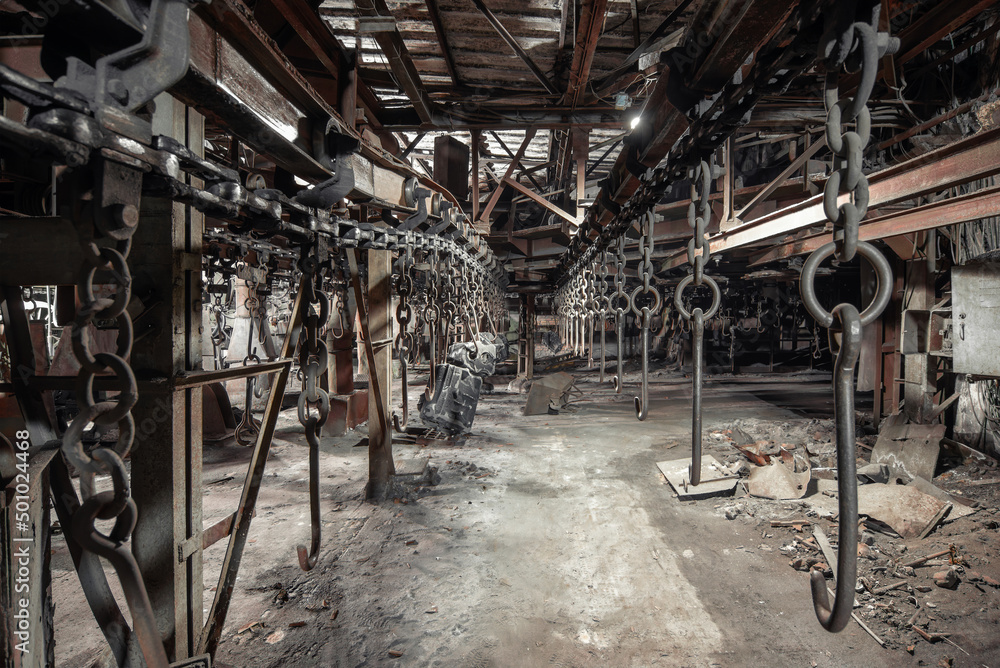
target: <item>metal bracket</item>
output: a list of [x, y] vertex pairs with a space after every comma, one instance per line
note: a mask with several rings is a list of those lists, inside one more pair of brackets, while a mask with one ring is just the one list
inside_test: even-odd
[[329, 179], [313, 187], [302, 190], [293, 198], [295, 202], [323, 210], [331, 208], [354, 189], [355, 179], [353, 168], [348, 159], [359, 148], [359, 139], [341, 132], [339, 124], [331, 117], [322, 132], [317, 131], [314, 136], [313, 146], [315, 157], [319, 163], [334, 173]]
[[56, 86], [81, 94], [88, 102], [101, 124], [134, 138], [148, 142], [151, 137], [148, 123], [130, 115], [182, 78], [188, 70], [190, 38], [188, 20], [190, 3], [186, 0], [153, 0], [147, 21], [147, 29], [139, 43], [103, 57], [92, 66], [75, 57], [67, 57], [67, 73], [57, 81]]

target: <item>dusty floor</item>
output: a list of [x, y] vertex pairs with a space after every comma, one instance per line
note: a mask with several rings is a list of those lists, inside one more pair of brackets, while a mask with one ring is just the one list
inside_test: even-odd
[[[408, 498], [380, 506], [361, 501], [368, 468], [366, 448], [353, 446], [364, 436], [364, 427], [342, 439], [323, 439], [323, 548], [317, 569], [305, 574], [296, 567], [295, 546], [308, 538], [306, 450], [292, 410], [283, 415], [258, 506], [235, 597], [216, 662], [222, 666], [796, 666], [1000, 666], [1000, 591], [966, 574], [956, 591], [933, 587], [927, 592], [897, 590], [876, 598], [860, 593], [858, 613], [887, 646], [882, 647], [854, 622], [837, 636], [823, 631], [813, 616], [807, 573], [794, 570], [784, 547], [795, 540], [795, 528], [773, 528], [770, 520], [810, 518], [803, 503], [724, 498], [679, 502], [656, 468], [656, 462], [689, 456], [690, 381], [673, 371], [654, 376], [649, 420], [638, 423], [632, 409], [633, 382], [622, 395], [596, 383], [596, 372], [574, 368], [586, 397], [573, 412], [526, 418], [520, 415], [524, 395], [498, 393], [482, 396], [473, 432], [463, 445], [395, 446], [400, 463], [428, 458], [441, 477], [438, 485], [414, 488]], [[799, 376], [793, 384], [775, 377], [709, 379], [705, 392], [706, 452], [732, 460], [734, 450], [722, 431], [737, 418], [771, 418], [792, 424], [828, 416], [832, 402], [826, 375]], [[920, 556], [955, 544], [975, 574], [1000, 580], [995, 498], [991, 506], [908, 544], [908, 555]], [[59, 666], [89, 666], [100, 639], [95, 626], [82, 624], [75, 578], [58, 538], [56, 548], [57, 635], [74, 618], [69, 637], [59, 634]], [[213, 522], [234, 509], [250, 451], [226, 444], [205, 449], [205, 524]], [[952, 633], [948, 642], [927, 643], [905, 625], [919, 604], [927, 631]], [[205, 552], [206, 609], [225, 548], [221, 543]], [[869, 570], [898, 558], [899, 542], [878, 536]], [[913, 576], [914, 587], [930, 582], [932, 568], [921, 568]]]

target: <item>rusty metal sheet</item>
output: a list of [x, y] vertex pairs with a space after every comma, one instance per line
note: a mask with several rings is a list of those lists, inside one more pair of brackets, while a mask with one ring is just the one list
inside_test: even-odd
[[914, 487], [900, 485], [875, 483], [860, 486], [858, 492], [858, 513], [888, 525], [891, 529], [904, 538], [921, 537], [930, 531], [951, 507], [952, 503], [942, 501], [920, 491]]
[[871, 457], [871, 463], [884, 464], [889, 466], [893, 476], [911, 479], [919, 476], [928, 480], [933, 479], [940, 451], [940, 443], [945, 433], [946, 425], [902, 424], [903, 414], [894, 414], [888, 418], [883, 425]]

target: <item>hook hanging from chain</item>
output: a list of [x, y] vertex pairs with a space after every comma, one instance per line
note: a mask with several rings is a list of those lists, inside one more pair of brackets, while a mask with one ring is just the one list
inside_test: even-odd
[[[864, 149], [870, 138], [870, 117], [867, 104], [877, 74], [881, 55], [898, 47], [898, 40], [877, 32], [880, 3], [867, 1], [855, 4], [843, 3], [826, 16], [826, 30], [819, 46], [819, 55], [828, 70], [824, 98], [827, 109], [826, 140], [834, 155], [834, 170], [824, 187], [824, 212], [834, 228], [833, 241], [814, 251], [803, 265], [800, 284], [803, 305], [817, 323], [828, 328], [830, 350], [836, 353], [833, 382], [838, 472], [839, 542], [835, 601], [831, 606], [824, 576], [817, 571], [811, 574], [811, 592], [816, 616], [823, 628], [831, 632], [840, 632], [851, 618], [857, 577], [858, 503], [854, 403], [854, 369], [860, 352], [864, 328], [882, 313], [891, 298], [892, 272], [888, 261], [875, 246], [858, 240], [859, 221], [864, 217], [869, 201], [868, 181], [862, 170]], [[832, 255], [842, 262], [851, 261], [858, 253], [875, 268], [878, 283], [876, 295], [862, 314], [852, 304], [842, 303], [827, 312], [817, 299], [815, 287], [816, 272], [823, 260]], [[852, 51], [861, 65], [860, 81], [854, 97], [841, 99], [837, 83], [838, 73]], [[855, 131], [844, 131], [844, 123], [857, 120]], [[850, 195], [849, 200], [837, 206], [842, 190]]]
[[[255, 393], [255, 376], [248, 376], [245, 383], [245, 401], [243, 414], [234, 434], [236, 442], [242, 446], [252, 445], [260, 429], [260, 422], [253, 417], [252, 406]], [[247, 349], [243, 362], [244, 367], [249, 366], [251, 362], [259, 364], [261, 362], [254, 345], [254, 331], [260, 303], [258, 292], [259, 284], [248, 279], [245, 283], [249, 290], [248, 296], [244, 301], [244, 307], [248, 313]]]
[[[704, 274], [704, 268], [709, 256], [710, 250], [707, 234], [708, 221], [711, 214], [709, 199], [711, 183], [710, 165], [703, 159], [697, 168], [688, 171], [691, 182], [691, 200], [688, 210], [688, 222], [694, 233], [688, 245], [688, 260], [693, 270], [677, 284], [674, 295], [675, 308], [690, 325], [692, 333], [692, 459], [688, 476], [690, 485], [697, 486], [701, 481], [702, 427], [702, 405], [704, 321], [713, 317], [719, 310], [721, 303], [721, 293], [717, 282], [711, 277]], [[713, 301], [707, 312], [698, 307], [688, 311], [683, 302], [683, 292], [688, 285], [698, 286], [706, 284], [711, 288]], [[700, 191], [695, 185], [700, 181]], [[700, 254], [695, 255], [695, 250], [700, 250]]]
[[610, 299], [608, 295], [608, 280], [607, 249], [601, 251], [600, 270], [600, 278], [598, 299], [600, 320], [600, 359], [599, 382], [601, 384], [605, 383], [606, 361], [606, 329], [607, 317], [610, 311]]
[[[319, 468], [320, 430], [327, 421], [330, 410], [329, 393], [320, 386], [320, 379], [328, 367], [328, 349], [321, 335], [329, 316], [329, 300], [320, 290], [323, 282], [321, 271], [316, 268], [318, 263], [305, 261], [316, 256], [303, 254], [302, 266], [311, 279], [303, 281], [303, 305], [307, 307], [307, 313], [303, 318], [302, 340], [299, 345], [299, 362], [303, 375], [303, 386], [298, 399], [298, 418], [303, 426], [309, 449], [308, 457], [311, 537], [310, 546], [297, 545], [297, 553], [300, 569], [310, 571], [316, 564], [321, 544], [321, 518], [319, 484]], [[316, 414], [310, 412], [315, 406]]]
[[623, 389], [624, 326], [627, 309], [631, 311], [631, 302], [628, 294], [625, 289], [625, 267], [626, 263], [625, 252], [625, 236], [619, 236], [618, 241], [616, 259], [616, 272], [614, 281], [616, 290], [612, 297], [615, 307], [616, 335], [616, 374], [613, 378], [616, 393], [620, 394]]
[[[650, 340], [650, 322], [653, 314], [659, 311], [662, 301], [661, 295], [651, 284], [653, 269], [651, 255], [653, 248], [653, 224], [654, 214], [651, 209], [644, 216], [642, 236], [639, 243], [642, 255], [640, 268], [642, 283], [630, 294], [631, 309], [640, 321], [642, 366], [641, 385], [641, 397], [634, 397], [634, 405], [637, 417], [640, 421], [645, 420], [648, 415], [649, 350]], [[639, 308], [639, 294], [652, 295], [653, 305], [646, 304]]]
[[401, 433], [406, 430], [408, 419], [408, 386], [407, 369], [409, 353], [413, 349], [412, 336], [408, 330], [408, 324], [412, 317], [412, 309], [409, 303], [409, 298], [413, 291], [413, 280], [410, 272], [414, 262], [412, 254], [412, 247], [408, 246], [398, 262], [400, 270], [397, 287], [399, 302], [396, 309], [396, 319], [399, 330], [396, 339], [397, 354], [400, 364], [401, 388], [401, 420], [399, 415], [393, 413], [392, 420], [394, 430]]

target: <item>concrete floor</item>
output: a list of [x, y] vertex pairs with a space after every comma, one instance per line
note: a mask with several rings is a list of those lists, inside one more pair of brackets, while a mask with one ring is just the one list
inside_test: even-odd
[[[472, 436], [463, 447], [397, 446], [398, 458], [429, 456], [442, 475], [441, 484], [424, 490], [417, 502], [379, 507], [359, 503], [365, 449], [336, 447], [336, 480], [348, 469], [361, 477], [338, 484], [325, 495], [327, 505], [348, 503], [328, 526], [320, 571], [302, 575], [292, 568], [292, 546], [274, 551], [276, 571], [247, 573], [248, 584], [268, 592], [235, 610], [217, 661], [237, 666], [439, 665], [444, 666], [891, 666], [911, 658], [884, 652], [855, 624], [837, 636], [824, 632], [813, 617], [807, 574], [791, 571], [783, 555], [759, 550], [761, 531], [754, 523], [729, 522], [714, 510], [720, 502], [679, 503], [659, 474], [654, 462], [685, 456], [689, 441], [690, 391], [684, 378], [663, 376], [654, 389], [650, 418], [642, 424], [633, 418], [630, 394], [616, 397], [610, 389], [583, 384], [589, 398], [571, 415], [520, 417], [523, 395], [483, 396]], [[712, 385], [706, 390], [706, 431], [740, 416], [791, 418], [795, 414], [755, 397], [754, 392], [774, 391], [779, 385]], [[828, 384], [821, 382], [804, 386], [812, 409], [828, 400]], [[237, 631], [262, 618], [266, 626]]]
[[[395, 503], [376, 506], [361, 501], [367, 468], [367, 448], [355, 447], [365, 428], [342, 439], [324, 439], [322, 462], [324, 522], [323, 548], [317, 569], [303, 574], [296, 565], [294, 545], [307, 541], [309, 531], [304, 441], [292, 410], [283, 415], [216, 664], [223, 666], [681, 666], [864, 667], [918, 665], [918, 659], [900, 650], [883, 649], [853, 622], [840, 635], [823, 632], [813, 615], [807, 574], [790, 569], [787, 558], [764, 543], [760, 521], [744, 516], [729, 522], [720, 510], [726, 499], [679, 502], [654, 463], [689, 456], [690, 390], [687, 379], [667, 372], [655, 377], [649, 420], [639, 423], [633, 414], [630, 383], [622, 396], [595, 384], [596, 373], [576, 371], [586, 398], [575, 412], [526, 418], [520, 415], [524, 394], [483, 395], [472, 434], [463, 446], [395, 446], [399, 462], [429, 457], [441, 476], [440, 484], [421, 488]], [[705, 434], [738, 417], [788, 419], [825, 413], [830, 405], [829, 383], [822, 376], [790, 385], [774, 379], [709, 382], [705, 395]], [[228, 445], [206, 449], [206, 525], [233, 510], [248, 450]], [[220, 543], [205, 554], [206, 609], [210, 603], [224, 548]], [[79, 656], [62, 665], [83, 665], [83, 648], [62, 646], [62, 657]], [[778, 513], [802, 514], [797, 504], [774, 502]], [[706, 452], [722, 452], [724, 447], [706, 436]], [[770, 402], [780, 395], [795, 411]]]

